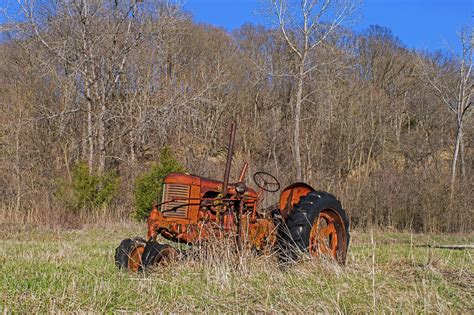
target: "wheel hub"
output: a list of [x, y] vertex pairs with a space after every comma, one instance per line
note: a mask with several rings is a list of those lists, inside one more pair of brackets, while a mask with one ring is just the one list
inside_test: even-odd
[[142, 260], [141, 258], [144, 250], [144, 246], [136, 246], [130, 254], [128, 261], [128, 268], [133, 271], [137, 273], [139, 269], [142, 264]]
[[338, 238], [343, 238], [346, 232], [342, 220], [338, 214], [330, 210], [322, 210], [313, 225], [310, 233], [309, 252], [311, 256], [317, 257], [322, 255], [330, 257], [335, 260], [338, 260], [338, 252], [345, 249], [339, 247], [341, 243], [343, 247], [345, 243]]

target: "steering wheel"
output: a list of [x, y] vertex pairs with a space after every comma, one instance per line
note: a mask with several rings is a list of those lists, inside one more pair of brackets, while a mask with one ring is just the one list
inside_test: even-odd
[[253, 175], [253, 179], [256, 185], [261, 189], [268, 192], [275, 192], [279, 190], [280, 188], [280, 184], [276, 177], [268, 173], [264, 172], [257, 172]]

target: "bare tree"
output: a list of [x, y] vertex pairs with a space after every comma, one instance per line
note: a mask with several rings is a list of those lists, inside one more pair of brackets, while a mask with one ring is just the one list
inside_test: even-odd
[[303, 181], [301, 154], [300, 126], [302, 105], [305, 101], [308, 94], [304, 94], [305, 77], [317, 68], [317, 61], [313, 58], [309, 58], [310, 54], [320, 44], [353, 13], [355, 6], [355, 2], [351, 0], [304, 0], [300, 1], [284, 0], [272, 0], [273, 5], [279, 28], [281, 34], [297, 60], [296, 71], [292, 75], [296, 81], [296, 96], [293, 107], [293, 114], [294, 128], [292, 137], [294, 158], [296, 167], [296, 180]]
[[451, 167], [451, 191], [453, 191], [458, 172], [457, 168], [459, 160], [461, 161], [461, 175], [465, 178], [465, 173], [464, 142], [463, 138], [464, 134], [464, 126], [466, 119], [470, 114], [470, 110], [473, 101], [474, 85], [474, 77], [472, 72], [473, 64], [474, 42], [474, 29], [470, 28], [462, 31], [460, 35], [460, 39], [462, 47], [460, 55], [448, 60], [442, 64], [440, 70], [438, 65], [434, 60], [426, 61], [420, 58], [420, 62], [422, 73], [436, 93], [438, 97], [454, 115], [456, 124], [455, 143]]
[[82, 0], [36, 3], [34, 1], [17, 0], [26, 19], [25, 23], [17, 23], [16, 29], [35, 41], [46, 50], [44, 64], [51, 69], [58, 69], [76, 80], [77, 92], [81, 101], [77, 104], [85, 103], [86, 121], [86, 130], [83, 143], [83, 155], [91, 171], [96, 166], [100, 174], [106, 169], [106, 161], [109, 156], [107, 146], [110, 141], [110, 125], [114, 118], [113, 107], [117, 107], [117, 97], [124, 89], [125, 68], [131, 54], [135, 50], [146, 40], [152, 39], [159, 41], [160, 30], [164, 24], [172, 24], [179, 9], [172, 1], [153, 1], [145, 2], [137, 0]]
[[[83, 161], [90, 162], [94, 173], [101, 169], [116, 170], [120, 177], [122, 192], [110, 210], [130, 209], [135, 178], [155, 160], [161, 146], [169, 146], [190, 172], [214, 178], [220, 178], [225, 160], [224, 144], [229, 120], [236, 120], [239, 126], [234, 158], [237, 166], [246, 160], [251, 162], [251, 170], [267, 170], [278, 176], [283, 185], [294, 181], [297, 164], [301, 169], [298, 175], [313, 186], [340, 195], [355, 226], [362, 227], [372, 224], [419, 231], [471, 231], [474, 223], [470, 210], [473, 200], [471, 175], [472, 163], [472, 62], [472, 38], [464, 37], [465, 48], [457, 59], [441, 54], [428, 57], [407, 49], [386, 28], [372, 27], [365, 33], [354, 33], [340, 25], [353, 8], [350, 1], [268, 0], [279, 27], [246, 26], [231, 34], [222, 29], [196, 23], [171, 0], [21, 0], [26, 17], [0, 25], [0, 109], [0, 201], [8, 207], [0, 207], [0, 224], [5, 215], [18, 213], [27, 220], [34, 220], [44, 214], [41, 222], [48, 222], [48, 218], [63, 218], [72, 194], [67, 184], [75, 178], [74, 166]], [[447, 150], [447, 142], [457, 154], [456, 178], [465, 173], [465, 180], [456, 182], [453, 198], [445, 198], [443, 193], [450, 188], [450, 164], [453, 157]], [[425, 76], [416, 75], [419, 68]], [[301, 159], [295, 158], [295, 147]]]

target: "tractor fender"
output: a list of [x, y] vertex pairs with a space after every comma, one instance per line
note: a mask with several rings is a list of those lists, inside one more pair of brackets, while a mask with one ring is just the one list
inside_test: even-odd
[[296, 182], [284, 188], [280, 195], [279, 206], [280, 213], [285, 220], [289, 213], [293, 210], [293, 206], [299, 202], [302, 197], [315, 190], [314, 188], [307, 184], [302, 182]]

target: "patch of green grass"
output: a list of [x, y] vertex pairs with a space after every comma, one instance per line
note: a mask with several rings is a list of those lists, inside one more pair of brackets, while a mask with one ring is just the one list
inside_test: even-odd
[[376, 232], [372, 235], [358, 231], [354, 232], [346, 266], [341, 267], [325, 261], [305, 260], [286, 268], [279, 267], [274, 257], [245, 255], [241, 260], [228, 250], [217, 248], [210, 259], [198, 258], [183, 260], [152, 273], [132, 273], [120, 271], [114, 265], [114, 251], [121, 239], [140, 234], [145, 227], [129, 225], [125, 227], [101, 228], [89, 228], [73, 231], [57, 231], [37, 230], [5, 235], [0, 242], [0, 311], [24, 313], [28, 312], [85, 311], [101, 312], [122, 311], [160, 311], [283, 312], [414, 312], [466, 313], [474, 311], [474, 267], [472, 250], [454, 250], [418, 247], [423, 244], [474, 244], [473, 235], [426, 235]]

